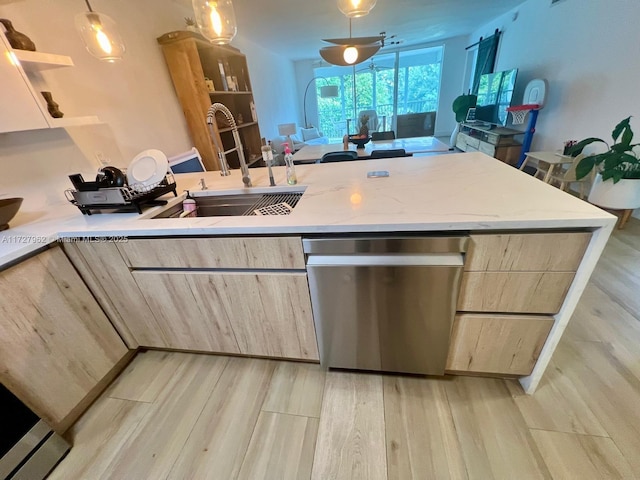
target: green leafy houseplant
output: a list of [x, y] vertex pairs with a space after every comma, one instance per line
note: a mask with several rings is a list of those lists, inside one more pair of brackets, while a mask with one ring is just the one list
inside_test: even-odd
[[464, 94], [457, 97], [454, 101], [452, 105], [452, 109], [456, 116], [456, 122], [460, 123], [465, 120], [469, 109], [476, 106], [477, 96], [472, 94]]
[[606, 141], [593, 137], [587, 138], [575, 144], [568, 153], [574, 157], [580, 154], [586, 146], [597, 142], [604, 143], [608, 148], [607, 152], [584, 157], [578, 164], [576, 168], [576, 178], [580, 179], [586, 176], [594, 169], [601, 174], [603, 182], [612, 178], [614, 184], [623, 179], [640, 179], [640, 160], [634, 148], [640, 146], [640, 144], [632, 144], [634, 134], [630, 125], [630, 116], [618, 123], [612, 132], [613, 144], [609, 145]]

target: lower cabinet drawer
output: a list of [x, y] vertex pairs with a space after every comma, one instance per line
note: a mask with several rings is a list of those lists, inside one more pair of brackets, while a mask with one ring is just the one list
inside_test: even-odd
[[319, 360], [306, 273], [204, 272], [135, 270], [131, 273], [154, 314], [162, 340], [160, 345], [140, 345], [188, 350], [314, 360]]
[[484, 142], [480, 142], [479, 147], [479, 151], [493, 157], [494, 156], [496, 151], [496, 147], [494, 145]]
[[574, 272], [464, 272], [458, 302], [457, 310], [468, 312], [494, 312], [555, 314], [559, 311], [574, 277]]
[[466, 140], [467, 145], [474, 148], [475, 149], [479, 149], [480, 145], [480, 139], [474, 137], [468, 136]]
[[300, 237], [225, 237], [203, 238], [174, 238], [130, 239], [126, 242], [117, 244], [117, 247], [128, 266], [132, 268], [205, 268], [254, 269], [305, 269], [305, 261]]
[[531, 373], [554, 322], [553, 318], [548, 316], [484, 314], [460, 314], [455, 317], [446, 369], [448, 373], [465, 372], [512, 375], [527, 375]]
[[522, 271], [540, 272], [544, 271], [575, 272], [579, 266], [592, 235], [590, 232], [556, 232], [554, 233], [475, 233], [471, 235], [471, 239], [465, 260], [465, 271]]

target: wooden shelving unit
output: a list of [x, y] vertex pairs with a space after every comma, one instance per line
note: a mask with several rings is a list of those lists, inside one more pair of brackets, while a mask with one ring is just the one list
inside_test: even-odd
[[[255, 113], [255, 107], [246, 58], [240, 51], [230, 46], [220, 46], [212, 44], [199, 34], [186, 31], [175, 31], [161, 36], [157, 40], [161, 46], [177, 96], [182, 106], [192, 141], [201, 154], [207, 170], [219, 170], [217, 151], [206, 123], [207, 112], [212, 103], [222, 103], [231, 111], [236, 121], [246, 160], [249, 165], [257, 165], [261, 163], [261, 137], [258, 120]], [[215, 125], [214, 133], [225, 150], [233, 148], [232, 128]], [[231, 168], [238, 168], [239, 164], [238, 155], [234, 152], [226, 156]], [[209, 91], [205, 79], [213, 81], [214, 91]]]

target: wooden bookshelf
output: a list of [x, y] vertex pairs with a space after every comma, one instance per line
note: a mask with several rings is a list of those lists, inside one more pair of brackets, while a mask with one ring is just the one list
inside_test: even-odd
[[[214, 45], [197, 33], [182, 31], [166, 33], [157, 39], [161, 47], [179, 100], [182, 106], [193, 143], [200, 152], [207, 170], [219, 170], [217, 151], [206, 123], [206, 116], [211, 103], [222, 103], [231, 111], [238, 125], [238, 129], [247, 162], [261, 157], [261, 137], [251, 86], [246, 57], [235, 47]], [[226, 151], [233, 148], [233, 138], [231, 128], [216, 125], [213, 130]], [[238, 155], [234, 152], [226, 157], [232, 168], [238, 168], [239, 164]], [[207, 86], [206, 79], [213, 81], [214, 91], [210, 91]]]

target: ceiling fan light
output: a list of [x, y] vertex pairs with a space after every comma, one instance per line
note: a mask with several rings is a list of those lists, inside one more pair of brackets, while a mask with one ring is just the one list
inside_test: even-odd
[[374, 7], [376, 4], [376, 0], [337, 0], [338, 7], [342, 13], [346, 16], [350, 18], [355, 18], [367, 15]]
[[200, 31], [203, 36], [213, 43], [221, 45], [230, 43], [237, 33], [237, 27], [234, 9], [231, 0], [192, 0], [192, 4], [196, 22]]
[[92, 11], [88, 11], [75, 15], [75, 25], [88, 52], [93, 56], [102, 61], [111, 62], [121, 60], [125, 50], [124, 44], [118, 30], [117, 25], [113, 19], [104, 14]]
[[344, 60], [347, 64], [351, 65], [356, 63], [358, 59], [359, 53], [357, 48], [352, 46], [349, 46], [344, 49], [343, 56]]

